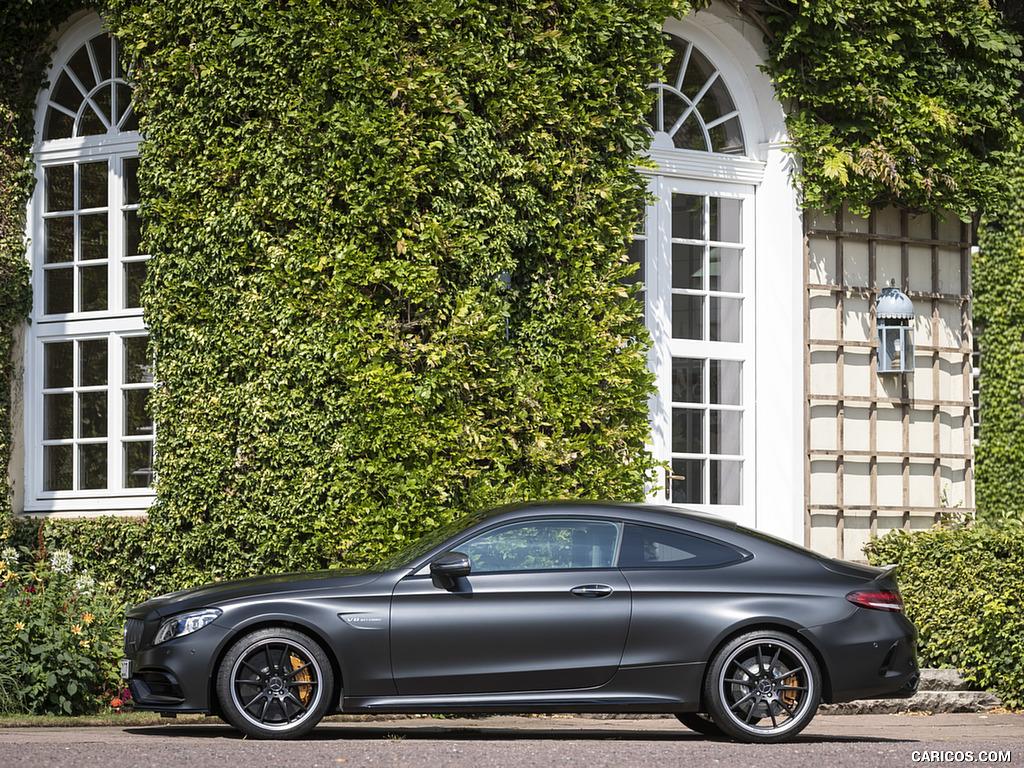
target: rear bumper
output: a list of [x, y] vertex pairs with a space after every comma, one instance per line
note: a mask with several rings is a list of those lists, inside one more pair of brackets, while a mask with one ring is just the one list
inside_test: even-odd
[[833, 703], [872, 698], [909, 698], [915, 694], [920, 680], [920, 674], [916, 656], [917, 638], [916, 628], [901, 614], [858, 608], [846, 620], [813, 629], [816, 647], [827, 650], [828, 657], [824, 659], [827, 673], [826, 701]]

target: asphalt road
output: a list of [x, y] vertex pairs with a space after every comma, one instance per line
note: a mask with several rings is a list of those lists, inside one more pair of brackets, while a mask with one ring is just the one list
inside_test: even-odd
[[369, 768], [399, 766], [413, 768], [627, 768], [633, 766], [682, 766], [686, 768], [824, 768], [841, 765], [859, 768], [977, 763], [1024, 767], [1024, 715], [1003, 714], [965, 715], [866, 715], [817, 717], [793, 744], [757, 746], [712, 740], [690, 732], [673, 719], [601, 720], [573, 717], [495, 717], [476, 719], [412, 719], [322, 723], [307, 740], [297, 742], [256, 742], [242, 739], [236, 732], [220, 724], [177, 724], [143, 727], [0, 728], [0, 768], [107, 767], [130, 768], [257, 768], [276, 766], [291, 768]]

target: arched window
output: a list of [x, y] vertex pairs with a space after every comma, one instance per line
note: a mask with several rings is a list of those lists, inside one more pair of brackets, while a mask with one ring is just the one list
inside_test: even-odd
[[153, 381], [140, 300], [148, 256], [141, 252], [138, 174], [139, 133], [117, 39], [104, 30], [100, 19], [93, 14], [71, 25], [59, 41], [47, 87], [37, 100], [35, 158], [38, 183], [28, 211], [29, 259], [33, 269], [34, 307], [26, 344], [26, 506], [27, 511], [103, 511], [141, 509], [150, 504], [154, 431], [145, 406]]
[[720, 71], [690, 42], [673, 35], [668, 35], [668, 43], [673, 55], [664, 69], [663, 79], [649, 86], [659, 94], [653, 111], [648, 120], [648, 131], [653, 136], [653, 147], [663, 149], [684, 149], [729, 154], [742, 154], [745, 148], [739, 114]]
[[649, 87], [659, 94], [646, 126], [652, 138], [652, 156], [660, 166], [650, 174], [650, 186], [656, 200], [648, 209], [643, 228], [635, 236], [630, 259], [640, 264], [637, 274], [645, 307], [645, 320], [654, 342], [649, 361], [660, 390], [651, 405], [654, 452], [668, 467], [660, 500], [713, 510], [750, 523], [753, 504], [753, 382], [754, 216], [755, 186], [747, 181], [750, 167], [741, 116], [722, 71], [692, 42], [675, 34], [667, 36], [673, 56], [663, 69], [663, 78]]

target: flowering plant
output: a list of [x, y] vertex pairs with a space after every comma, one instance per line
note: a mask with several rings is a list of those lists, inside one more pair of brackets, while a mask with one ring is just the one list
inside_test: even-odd
[[5, 709], [50, 714], [78, 715], [97, 711], [120, 692], [118, 667], [124, 606], [116, 600], [110, 585], [98, 584], [88, 573], [75, 573], [73, 557], [65, 550], [56, 550], [40, 558], [24, 547], [18, 550], [8, 547], [0, 551], [0, 667], [6, 674], [0, 703]]

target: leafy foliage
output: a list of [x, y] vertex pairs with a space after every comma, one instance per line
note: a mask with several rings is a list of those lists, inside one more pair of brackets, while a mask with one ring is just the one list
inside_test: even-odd
[[54, 550], [40, 559], [27, 547], [17, 550], [9, 547], [0, 552], [0, 660], [7, 677], [4, 684], [6, 710], [43, 714], [77, 715], [96, 712], [118, 693], [120, 683], [117, 667], [121, 653], [119, 640], [123, 624], [123, 604], [113, 598], [110, 584], [97, 583], [87, 572], [75, 570], [73, 557], [65, 550]]
[[998, 527], [989, 526], [938, 528], [911, 533], [895, 530], [869, 543], [865, 550], [872, 564], [899, 564], [898, 579], [908, 616], [920, 632], [919, 659], [925, 666], [957, 667], [968, 681], [983, 689], [998, 691], [1006, 707], [1018, 708], [1024, 705], [1024, 573], [1024, 529], [1016, 523]]
[[1024, 222], [1024, 156], [1008, 153], [1006, 187], [987, 207], [979, 227], [980, 253], [974, 260], [972, 276], [975, 298], [973, 310], [981, 348], [981, 439], [976, 451], [977, 505], [981, 516], [987, 519], [1014, 518], [1024, 520], [1024, 509], [1019, 502], [1024, 496], [1024, 480], [1019, 469], [1024, 465], [1024, 337], [1020, 331], [1024, 326], [1024, 230], [1019, 223]]
[[642, 118], [652, 96], [646, 88], [664, 54], [660, 25], [672, 7], [659, 1], [488, 4], [477, 0], [284, 4], [260, 0], [117, 3], [113, 17], [127, 51], [138, 57], [136, 98], [143, 115], [142, 180], [151, 263], [144, 303], [161, 383], [153, 398], [159, 432], [157, 504], [150, 514], [155, 550], [173, 552], [173, 566], [186, 577], [369, 561], [469, 509], [516, 498], [597, 496], [639, 499], [653, 462], [647, 450], [646, 399], [652, 389], [638, 304], [621, 285], [632, 227], [645, 203], [645, 183], [631, 165], [646, 142]]
[[953, 211], [965, 217], [990, 202], [1006, 170], [991, 153], [1016, 146], [1022, 135], [1018, 104], [1022, 66], [1019, 39], [1003, 25], [1000, 14], [988, 4], [972, 0], [901, 0], [855, 3], [844, 0], [786, 1], [768, 19], [774, 34], [768, 67], [781, 99], [793, 102], [786, 123], [803, 166], [800, 179], [806, 207], [833, 209], [850, 200], [858, 210], [891, 204], [938, 212]]

